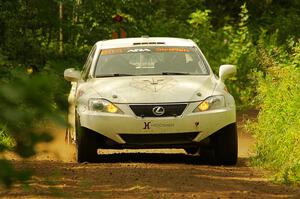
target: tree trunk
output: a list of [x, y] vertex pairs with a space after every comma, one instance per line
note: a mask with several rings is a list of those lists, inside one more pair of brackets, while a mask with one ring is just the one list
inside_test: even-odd
[[73, 7], [73, 17], [72, 24], [75, 25], [78, 21], [79, 20], [78, 17], [78, 10], [81, 3], [81, 0], [74, 0], [75, 2], [74, 3], [75, 5]]
[[60, 22], [59, 35], [59, 53], [62, 54], [63, 52], [63, 3], [61, 0], [59, 3], [59, 18]]
[[[79, 20], [79, 13], [78, 13], [81, 2], [81, 0], [73, 0], [74, 4], [73, 2], [73, 13], [72, 22], [73, 28], [75, 27]], [[77, 45], [78, 36], [79, 36], [77, 28], [75, 30], [77, 31], [72, 31], [71, 33], [71, 37], [73, 42], [76, 47]]]

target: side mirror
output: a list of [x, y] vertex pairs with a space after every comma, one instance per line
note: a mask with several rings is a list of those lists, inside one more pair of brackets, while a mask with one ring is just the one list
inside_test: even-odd
[[64, 72], [64, 76], [65, 80], [73, 82], [75, 82], [79, 80], [81, 76], [81, 72], [77, 70], [76, 70], [73, 68], [68, 68], [70, 69], [66, 69]]
[[234, 65], [227, 64], [225, 65], [221, 65], [219, 69], [219, 77], [221, 81], [224, 81], [230, 77], [235, 75], [237, 71], [236, 66]]

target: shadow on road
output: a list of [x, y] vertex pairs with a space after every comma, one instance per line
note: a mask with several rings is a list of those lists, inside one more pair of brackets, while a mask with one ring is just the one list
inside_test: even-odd
[[[139, 153], [123, 153], [107, 154], [103, 154], [99, 155], [99, 158], [94, 162], [97, 163], [149, 163], [170, 164], [185, 164], [206, 165], [212, 165], [213, 163], [212, 161], [207, 158], [197, 155], [188, 155], [181, 153], [174, 153], [170, 154], [164, 153], [143, 153], [137, 152]], [[239, 158], [237, 165], [238, 166], [245, 166], [248, 159], [249, 158]]]

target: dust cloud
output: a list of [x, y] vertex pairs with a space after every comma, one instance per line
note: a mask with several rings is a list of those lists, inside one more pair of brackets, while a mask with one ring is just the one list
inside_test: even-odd
[[63, 127], [55, 126], [57, 127], [50, 128], [49, 133], [53, 136], [53, 140], [51, 142], [47, 143], [41, 143], [36, 146], [37, 153], [38, 154], [31, 158], [31, 159], [36, 160], [51, 160], [56, 161], [71, 162], [75, 162], [75, 145], [67, 144], [65, 141], [65, 130], [67, 130]]

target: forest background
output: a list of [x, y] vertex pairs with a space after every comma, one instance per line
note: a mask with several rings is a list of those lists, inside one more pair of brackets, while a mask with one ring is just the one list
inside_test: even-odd
[[[100, 40], [111, 39], [113, 35], [125, 31], [127, 37], [139, 37], [143, 35], [189, 38], [197, 42], [217, 75], [219, 65], [228, 63], [237, 65], [237, 76], [227, 81], [228, 90], [235, 96], [238, 110], [259, 109], [258, 121], [248, 123], [247, 128], [256, 137], [255, 156], [252, 160], [252, 164], [270, 170], [273, 178], [277, 182], [296, 184], [300, 183], [300, 117], [298, 113], [300, 106], [300, 39], [300, 1], [295, 0], [179, 0], [32, 0], [0, 0], [0, 154], [10, 150], [24, 158], [30, 157], [36, 153], [35, 146], [38, 142], [51, 141], [51, 137], [45, 130], [36, 127], [52, 122], [63, 124], [67, 106], [67, 96], [70, 86], [63, 78], [63, 72], [67, 67], [82, 68], [89, 51], [94, 43]], [[9, 188], [14, 181], [25, 181], [30, 178], [30, 172], [15, 170], [10, 161], [0, 157], [0, 181]]]

